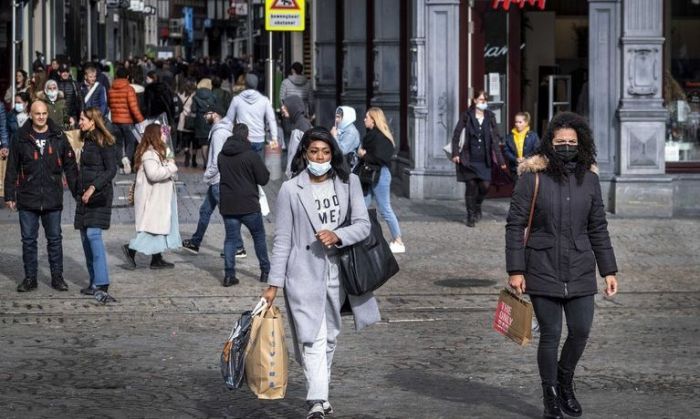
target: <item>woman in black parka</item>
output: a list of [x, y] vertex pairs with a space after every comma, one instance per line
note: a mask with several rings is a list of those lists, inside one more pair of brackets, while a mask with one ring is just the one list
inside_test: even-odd
[[[491, 169], [492, 164], [496, 164], [502, 170], [507, 170], [500, 148], [501, 139], [496, 126], [496, 121], [494, 113], [488, 110], [487, 95], [485, 91], [478, 91], [473, 98], [473, 103], [465, 112], [461, 114], [453, 133], [452, 142], [452, 160], [456, 165], [457, 181], [466, 183], [465, 198], [467, 212], [466, 225], [472, 228], [481, 218], [482, 214], [481, 207], [490, 186], [492, 176]], [[459, 143], [462, 130], [466, 130], [464, 144], [460, 147]]]
[[[563, 412], [571, 416], [580, 416], [583, 412], [573, 392], [573, 376], [575, 368], [585, 348], [593, 318], [594, 296], [597, 291], [595, 265], [605, 280], [605, 294], [612, 297], [617, 291], [617, 266], [609, 235], [599, 180], [595, 163], [595, 148], [590, 127], [581, 116], [569, 112], [557, 114], [550, 122], [537, 154], [527, 159], [518, 166], [520, 177], [512, 197], [506, 228], [506, 257], [509, 285], [519, 293], [529, 293], [540, 329], [540, 336], [537, 359], [544, 395], [544, 418], [561, 418]], [[529, 239], [524, 246], [524, 231], [527, 225], [537, 175], [539, 186]], [[568, 334], [558, 361], [557, 356], [562, 326], [562, 310], [566, 316]]]
[[109, 285], [108, 267], [104, 245], [102, 238], [102, 230], [106, 230], [110, 227], [113, 192], [112, 180], [117, 173], [117, 164], [114, 138], [105, 126], [100, 110], [93, 107], [85, 109], [80, 115], [79, 125], [84, 143], [80, 158], [74, 227], [80, 231], [90, 282], [88, 287], [81, 289], [81, 293], [85, 295], [94, 295], [97, 290], [102, 291], [106, 296], [103, 302], [116, 301], [107, 293]]

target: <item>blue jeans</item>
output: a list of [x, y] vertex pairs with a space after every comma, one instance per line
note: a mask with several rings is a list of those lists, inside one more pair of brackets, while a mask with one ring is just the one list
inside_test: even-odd
[[252, 150], [256, 152], [261, 158], [264, 161], [265, 142], [250, 142]]
[[85, 255], [91, 286], [109, 285], [109, 278], [106, 254], [102, 237], [102, 229], [89, 227], [80, 231], [82, 244]]
[[242, 245], [240, 233], [241, 224], [245, 225], [250, 232], [254, 241], [254, 247], [260, 266], [262, 272], [270, 272], [270, 263], [268, 258], [265, 233], [262, 214], [259, 212], [241, 215], [223, 216], [225, 228], [225, 240], [224, 244], [225, 266], [225, 273], [226, 277], [235, 276], [235, 254], [234, 250], [240, 248]]
[[379, 179], [376, 185], [370, 187], [367, 195], [365, 195], [365, 202], [368, 208], [371, 204], [373, 196], [376, 200], [377, 209], [379, 213], [388, 225], [392, 236], [392, 241], [402, 236], [401, 233], [398, 220], [391, 206], [390, 200], [391, 175], [389, 168], [386, 166], [382, 166]]
[[[209, 185], [205, 198], [200, 207], [198, 224], [195, 232], [191, 238], [191, 242], [197, 246], [200, 246], [210, 221], [213, 212], [219, 204], [220, 200], [220, 184]], [[240, 229], [238, 232], [238, 242], [240, 245], [236, 250], [240, 250], [244, 248], [242, 239], [240, 236]]]
[[19, 216], [22, 244], [24, 270], [26, 278], [37, 279], [37, 260], [38, 256], [37, 243], [39, 224], [40, 219], [43, 227], [47, 241], [47, 248], [52, 278], [62, 276], [63, 270], [62, 236], [61, 225], [61, 210], [45, 211], [19, 210]]

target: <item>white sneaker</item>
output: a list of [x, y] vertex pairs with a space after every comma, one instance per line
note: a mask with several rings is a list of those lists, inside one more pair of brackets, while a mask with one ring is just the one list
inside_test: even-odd
[[125, 156], [126, 157], [123, 157], [121, 161], [123, 166], [124, 174], [130, 174], [131, 172], [131, 168], [129, 159]]
[[394, 254], [401, 253], [405, 253], [405, 245], [401, 243], [395, 242], [397, 241], [392, 241], [390, 244], [390, 249]]

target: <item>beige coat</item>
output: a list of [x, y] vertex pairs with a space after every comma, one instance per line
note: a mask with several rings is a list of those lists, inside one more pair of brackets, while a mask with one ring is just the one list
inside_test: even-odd
[[143, 154], [141, 166], [137, 174], [134, 194], [135, 224], [137, 232], [144, 231], [152, 234], [165, 235], [169, 234], [171, 221], [171, 202], [174, 191], [174, 178], [178, 169], [173, 161], [161, 161], [155, 150], [149, 149]]

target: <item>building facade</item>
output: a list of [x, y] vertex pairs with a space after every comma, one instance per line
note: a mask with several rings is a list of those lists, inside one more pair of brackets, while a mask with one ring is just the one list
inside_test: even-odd
[[[700, 215], [700, 36], [700, 0], [590, 0], [586, 2], [553, 1], [431, 0], [367, 0], [347, 1], [313, 0], [312, 10], [317, 118], [321, 124], [332, 125], [333, 109], [339, 104], [354, 106], [361, 116], [369, 105], [383, 107], [399, 142], [393, 169], [396, 180], [410, 198], [460, 198], [463, 187], [455, 182], [453, 165], [441, 149], [450, 139], [459, 114], [469, 105], [472, 92], [483, 89], [489, 93], [490, 107], [496, 113], [502, 135], [510, 130], [515, 112], [526, 111], [533, 115], [532, 128], [541, 133], [556, 111], [573, 110], [588, 117], [594, 130], [603, 187], [609, 209], [621, 215], [644, 216]], [[360, 120], [357, 129], [364, 130]]]

